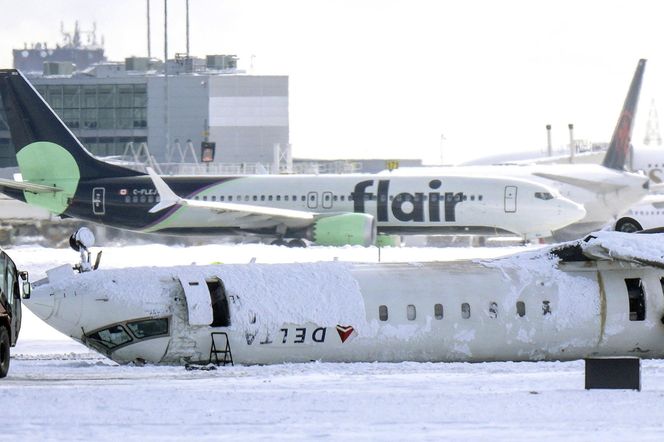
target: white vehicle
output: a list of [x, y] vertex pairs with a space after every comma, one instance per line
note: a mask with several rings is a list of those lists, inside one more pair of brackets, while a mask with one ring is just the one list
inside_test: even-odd
[[664, 195], [656, 194], [646, 196], [639, 204], [633, 206], [613, 224], [614, 230], [629, 233], [650, 229], [660, 228], [664, 227]]
[[[631, 83], [625, 102], [602, 165], [592, 164], [542, 164], [520, 165], [468, 166], [429, 169], [426, 173], [438, 172], [463, 176], [492, 176], [515, 177], [534, 181], [555, 188], [565, 197], [584, 206], [586, 214], [583, 219], [555, 232], [553, 237], [560, 240], [576, 239], [607, 224], [611, 219], [615, 220], [649, 192], [649, 178], [641, 173], [629, 173], [624, 170], [628, 156], [633, 123], [646, 61], [640, 60]], [[395, 171], [401, 175], [422, 173], [422, 169], [405, 169]]]
[[7, 121], [23, 181], [0, 180], [0, 192], [58, 215], [140, 232], [191, 235], [255, 234], [276, 237], [278, 243], [285, 244], [283, 238], [292, 238], [290, 245], [304, 246], [302, 238], [324, 245], [373, 244], [377, 233], [397, 234], [418, 233], [513, 233], [528, 239], [551, 236], [551, 232], [582, 218], [586, 211], [548, 186], [520, 179], [482, 175], [462, 176], [443, 173], [429, 176], [405, 177], [378, 174], [307, 176], [260, 175], [256, 176], [194, 176], [160, 177], [153, 173], [149, 175], [98, 160], [88, 152], [34, 89], [19, 71], [0, 69], [0, 121]]
[[584, 240], [495, 260], [399, 264], [354, 264], [337, 262], [293, 264], [247, 264], [90, 270], [89, 258], [77, 267], [84, 272], [76, 273], [68, 265], [47, 271], [48, 278], [35, 283], [27, 307], [57, 330], [121, 363], [136, 361], [164, 364], [231, 362], [246, 364], [320, 361], [483, 361], [566, 360], [590, 357], [633, 356], [644, 358], [664, 358], [664, 283], [664, 239], [657, 235], [634, 235], [615, 232], [601, 232]]

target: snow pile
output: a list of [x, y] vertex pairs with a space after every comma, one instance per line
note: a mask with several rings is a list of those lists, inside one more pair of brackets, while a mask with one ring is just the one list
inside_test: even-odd
[[[222, 279], [231, 302], [231, 309], [235, 309], [233, 319], [233, 326], [243, 330], [272, 331], [281, 327], [285, 324], [305, 324], [310, 323], [323, 327], [352, 324], [359, 331], [367, 326], [365, 307], [358, 283], [351, 274], [349, 264], [333, 262], [303, 264], [243, 265], [232, 265], [207, 267]], [[232, 303], [233, 297], [237, 303]]]
[[[149, 311], [153, 314], [163, 314], [169, 309], [170, 298], [180, 287], [179, 277], [186, 274], [184, 281], [202, 281], [219, 278], [223, 283], [232, 313], [232, 326], [240, 330], [274, 331], [286, 324], [313, 324], [322, 327], [351, 324], [359, 330], [366, 326], [366, 313], [358, 282], [351, 276], [349, 264], [337, 262], [296, 264], [259, 264], [159, 267], [143, 267], [128, 269], [100, 270], [77, 275], [72, 278], [54, 280], [45, 290], [58, 293], [64, 292], [66, 287], [78, 295], [91, 296], [97, 299], [112, 298], [114, 305], [124, 305], [130, 308]], [[208, 304], [211, 299], [207, 293]]]

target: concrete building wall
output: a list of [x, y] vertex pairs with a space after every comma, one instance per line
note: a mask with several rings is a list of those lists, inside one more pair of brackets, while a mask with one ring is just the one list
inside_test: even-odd
[[[183, 75], [179, 76], [168, 77], [168, 118], [169, 130], [166, 134], [165, 101], [166, 94], [164, 77], [148, 77], [148, 144], [150, 151], [159, 162], [181, 162], [181, 157], [175, 146], [178, 142], [184, 151], [188, 139], [193, 143], [197, 155], [200, 160], [200, 147], [208, 120], [208, 76], [195, 76]], [[189, 152], [184, 162], [194, 162]], [[170, 145], [171, 155], [168, 159], [167, 143]]]
[[209, 111], [210, 141], [216, 142], [216, 162], [258, 162], [272, 164], [274, 157], [274, 143], [289, 144], [289, 121], [288, 76], [263, 76], [231, 75], [225, 76], [209, 77]]

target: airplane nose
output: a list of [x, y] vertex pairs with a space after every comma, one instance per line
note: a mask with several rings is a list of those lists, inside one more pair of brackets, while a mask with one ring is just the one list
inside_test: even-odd
[[75, 291], [66, 291], [51, 284], [47, 283], [42, 285], [36, 285], [33, 289], [29, 299], [24, 300], [25, 306], [30, 310], [38, 317], [59, 331], [69, 336], [79, 336], [81, 332], [81, 328], [79, 323], [82, 312], [82, 296], [77, 295]]
[[52, 295], [49, 290], [39, 287], [34, 287], [31, 292], [30, 298], [23, 300], [24, 305], [37, 316], [48, 323], [48, 320], [53, 314], [55, 310], [55, 296]]
[[577, 203], [566, 198], [561, 198], [558, 204], [559, 214], [567, 220], [569, 224], [579, 221], [586, 216], [586, 210], [583, 205]]

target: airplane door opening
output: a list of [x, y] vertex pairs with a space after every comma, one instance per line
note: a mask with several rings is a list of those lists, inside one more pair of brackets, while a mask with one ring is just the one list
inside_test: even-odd
[[505, 186], [504, 197], [504, 209], [506, 213], [515, 213], [517, 210], [517, 186]]
[[333, 202], [333, 197], [332, 192], [327, 191], [322, 193], [322, 206], [324, 209], [328, 209], [332, 208]]
[[307, 207], [311, 209], [314, 209], [318, 207], [318, 193], [316, 192], [309, 192], [307, 196]]
[[212, 311], [213, 315], [213, 320], [210, 326], [215, 327], [228, 327], [230, 324], [230, 315], [228, 301], [223, 284], [218, 278], [213, 280], [207, 280], [206, 282], [210, 294]]
[[105, 188], [101, 187], [97, 187], [93, 188], [92, 197], [93, 214], [98, 215], [105, 215]]

